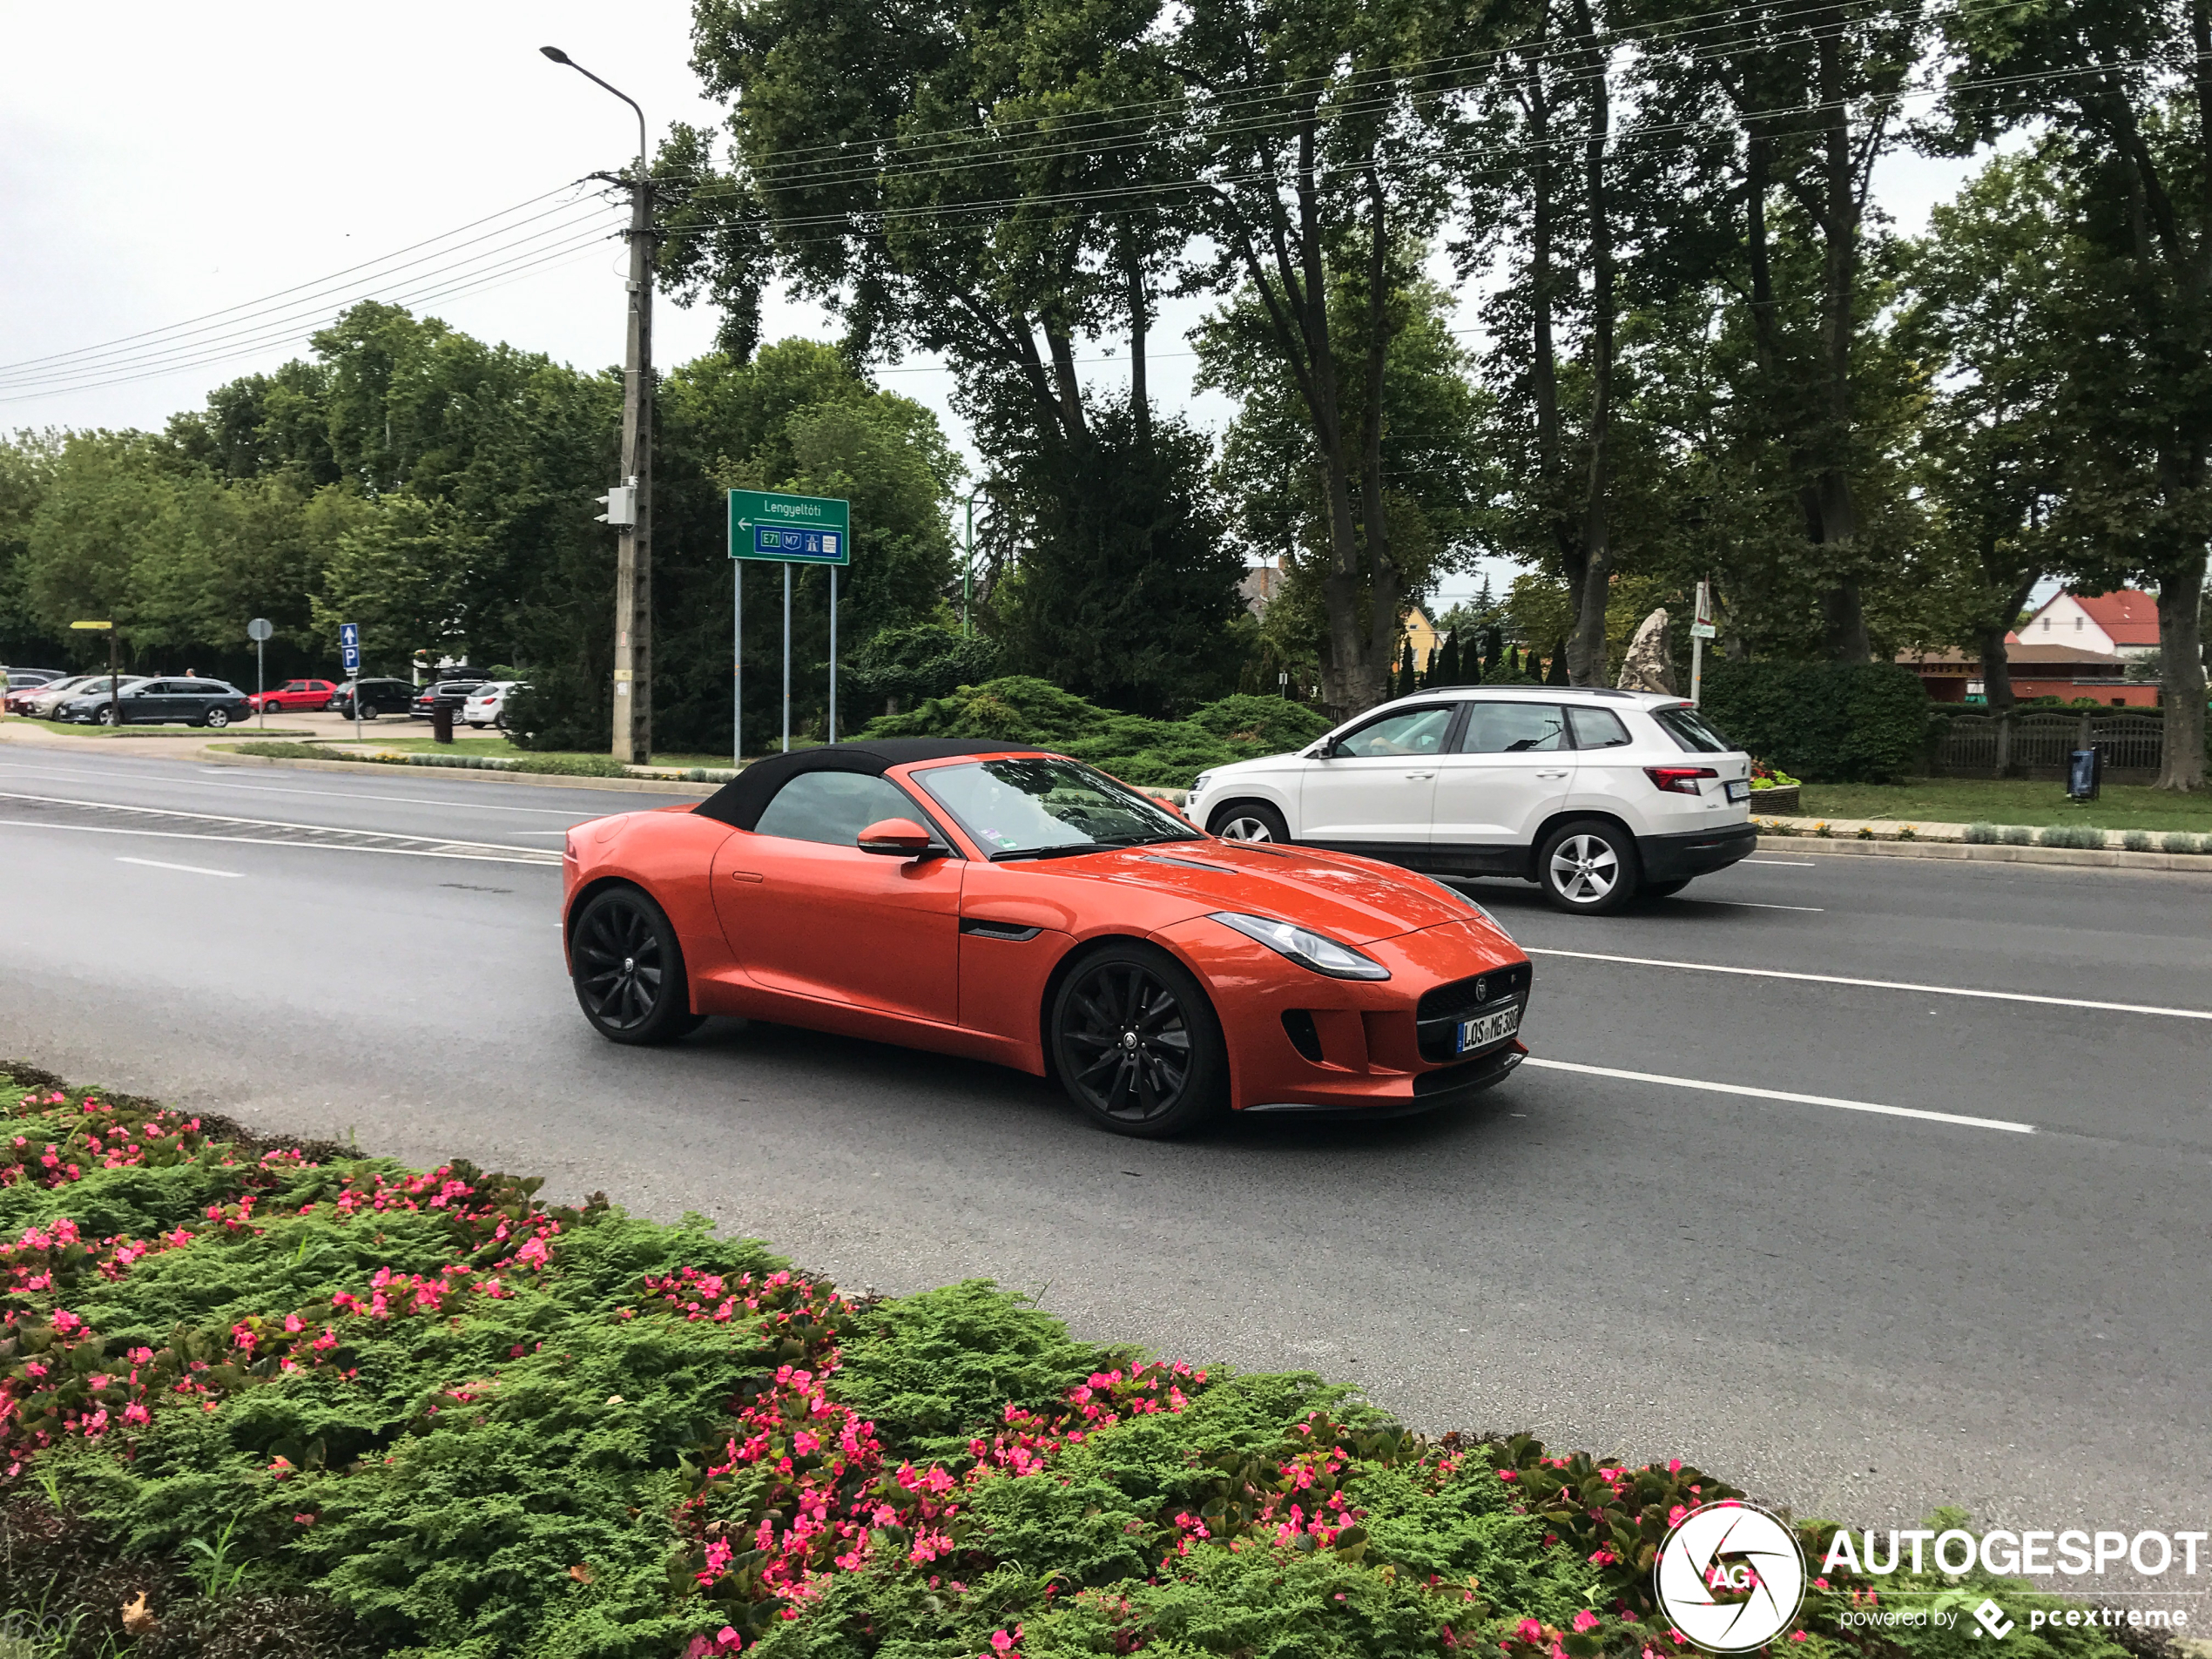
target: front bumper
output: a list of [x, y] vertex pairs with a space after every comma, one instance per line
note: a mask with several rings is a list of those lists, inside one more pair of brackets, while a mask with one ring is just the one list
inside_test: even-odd
[[1425, 995], [1480, 976], [1512, 974], [1515, 996], [1527, 996], [1527, 959], [1508, 939], [1476, 921], [1450, 922], [1357, 947], [1392, 971], [1388, 981], [1339, 981], [1312, 973], [1214, 921], [1200, 917], [1155, 934], [1194, 969], [1210, 991], [1230, 1054], [1233, 1108], [1276, 1111], [1342, 1110], [1368, 1116], [1426, 1110], [1465, 1098], [1507, 1076], [1527, 1051], [1513, 1037], [1474, 1055], [1438, 1062], [1425, 1056], [1419, 1006]]
[[1680, 834], [1639, 837], [1637, 849], [1644, 878], [1653, 880], [1686, 879], [1723, 869], [1755, 851], [1758, 832], [1749, 822]]

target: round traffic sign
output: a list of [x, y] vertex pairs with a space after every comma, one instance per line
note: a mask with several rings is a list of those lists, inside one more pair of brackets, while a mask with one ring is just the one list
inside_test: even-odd
[[249, 639], [256, 643], [265, 642], [273, 635], [273, 625], [269, 619], [257, 617], [249, 622], [247, 631]]

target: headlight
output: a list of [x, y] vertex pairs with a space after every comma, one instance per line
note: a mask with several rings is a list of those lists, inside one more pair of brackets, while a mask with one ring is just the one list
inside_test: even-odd
[[1210, 919], [1239, 932], [1307, 968], [1330, 977], [1350, 980], [1379, 981], [1391, 977], [1387, 969], [1359, 952], [1312, 931], [1285, 922], [1236, 913], [1214, 913]]
[[1188, 792], [1190, 798], [1195, 799], [1205, 791], [1211, 780], [1211, 772], [1202, 772], [1194, 780]]

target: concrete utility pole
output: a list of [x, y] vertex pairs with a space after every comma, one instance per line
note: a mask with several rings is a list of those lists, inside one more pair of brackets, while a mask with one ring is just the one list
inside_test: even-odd
[[654, 246], [646, 120], [634, 99], [576, 63], [556, 46], [540, 48], [551, 61], [573, 68], [630, 105], [638, 117], [639, 146], [635, 173], [628, 184], [631, 198], [624, 410], [621, 447], [624, 515], [610, 496], [606, 519], [618, 529], [612, 754], [618, 762], [644, 764], [652, 753], [651, 498], [653, 384], [651, 364], [651, 312]]

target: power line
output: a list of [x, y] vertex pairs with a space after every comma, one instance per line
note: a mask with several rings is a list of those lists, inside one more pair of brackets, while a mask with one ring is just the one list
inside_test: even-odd
[[572, 183], [537, 195], [504, 209], [374, 259], [277, 291], [273, 293], [169, 325], [69, 351], [0, 365], [0, 374], [45, 363], [103, 352], [111, 347], [169, 334], [239, 311], [262, 307], [289, 296], [351, 273], [380, 266], [403, 254], [447, 240], [462, 232], [499, 219], [575, 188]]

